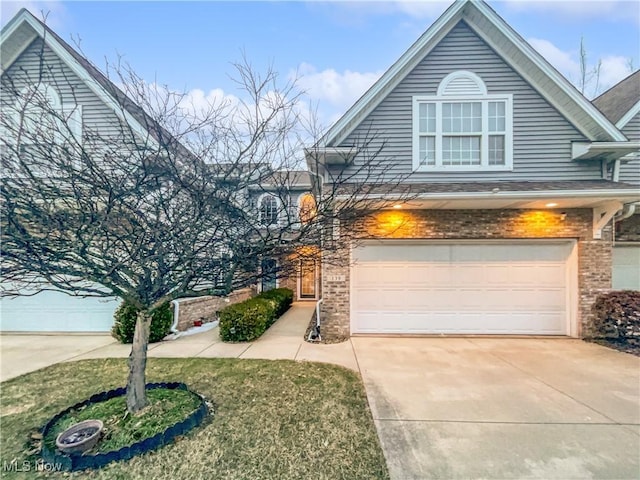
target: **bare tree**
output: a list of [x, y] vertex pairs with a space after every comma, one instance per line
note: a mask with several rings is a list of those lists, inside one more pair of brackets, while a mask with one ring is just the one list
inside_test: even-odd
[[[380, 208], [380, 203], [367, 204], [361, 197], [365, 183], [372, 187], [391, 162], [383, 157], [384, 143], [363, 140], [357, 148], [361, 159], [356, 176], [336, 175], [324, 186], [321, 150], [307, 149], [307, 157], [317, 163], [313, 177], [315, 204], [299, 216], [291, 201], [291, 193], [299, 179], [305, 145], [311, 144], [300, 93], [292, 81], [280, 85], [277, 73], [271, 70], [260, 76], [246, 60], [235, 65], [240, 94], [234, 98], [223, 98], [200, 105], [191, 105], [189, 95], [146, 82], [122, 63], [108, 66], [105, 76], [84, 58], [80, 59], [97, 82], [110, 93], [116, 104], [113, 114], [92, 123], [83, 109], [83, 83], [60, 64], [47, 60], [43, 41], [35, 71], [13, 67], [2, 73], [2, 224], [1, 262], [4, 296], [31, 295], [49, 289], [80, 296], [119, 297], [139, 308], [130, 356], [126, 398], [128, 410], [134, 414], [146, 406], [145, 371], [152, 309], [178, 297], [225, 293], [257, 282], [263, 274], [258, 260], [269, 256], [302, 257], [333, 248], [328, 233], [340, 221], [344, 233], [355, 216], [353, 206], [366, 209]], [[277, 213], [262, 211], [256, 200], [261, 192], [272, 195], [279, 200], [272, 205]]]
[[580, 40], [580, 49], [579, 53], [580, 57], [580, 77], [578, 80], [578, 88], [583, 95], [588, 95], [587, 89], [590, 89], [591, 97], [595, 97], [600, 90], [600, 77], [602, 64], [602, 60], [600, 58], [595, 66], [590, 67], [588, 61], [588, 56], [583, 36]]

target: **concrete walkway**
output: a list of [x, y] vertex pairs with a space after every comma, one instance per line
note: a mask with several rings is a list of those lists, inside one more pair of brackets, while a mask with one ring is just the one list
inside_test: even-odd
[[[181, 337], [175, 340], [149, 344], [148, 357], [199, 358], [223, 357], [240, 358], [283, 359], [323, 362], [337, 364], [357, 371], [358, 367], [351, 342], [327, 345], [304, 342], [304, 334], [312, 316], [315, 304], [306, 302], [297, 302], [261, 337], [254, 342], [230, 344], [221, 342], [217, 328], [201, 333]], [[110, 335], [30, 335], [0, 335], [0, 382], [59, 362], [96, 358], [123, 358], [129, 355], [131, 346], [117, 343]]]

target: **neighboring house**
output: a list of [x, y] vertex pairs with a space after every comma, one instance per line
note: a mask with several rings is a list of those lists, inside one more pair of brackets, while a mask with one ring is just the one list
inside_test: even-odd
[[[640, 204], [636, 203], [629, 206], [626, 211], [616, 216], [614, 235], [614, 246], [612, 256], [612, 288], [617, 289], [631, 289], [640, 290]], [[632, 141], [640, 141], [640, 70], [629, 76], [594, 100], [593, 104]], [[637, 150], [615, 162], [609, 172], [610, 178], [614, 180], [640, 186], [640, 151]]]
[[[7, 114], [6, 102], [13, 101], [4, 85], [27, 91], [31, 88], [42, 89], [49, 103], [70, 119], [69, 124], [74, 126], [73, 134], [81, 138], [85, 131], [118, 132], [119, 123], [124, 121], [137, 132], [152, 132], [160, 127], [146, 128], [154, 122], [110, 80], [53, 31], [23, 8], [0, 32], [0, 53], [3, 88], [2, 102], [3, 114]], [[105, 332], [110, 330], [118, 300], [75, 297], [60, 292], [46, 291], [35, 295], [1, 299], [0, 331], [61, 332], [81, 331]], [[285, 215], [297, 216], [309, 208], [311, 185], [307, 171], [280, 172], [272, 184], [258, 185], [252, 192], [256, 212], [266, 227], [283, 219]], [[298, 299], [317, 299], [319, 295], [319, 264], [315, 257], [297, 256], [293, 262], [278, 255], [261, 260], [263, 270], [268, 269], [273, 273], [258, 283], [258, 288], [263, 290], [281, 286], [292, 287]], [[201, 315], [204, 300], [199, 300], [196, 314]], [[33, 112], [35, 122], [39, 121], [38, 112]], [[183, 300], [181, 304], [186, 305], [190, 302]]]
[[[43, 79], [47, 93], [53, 105], [77, 115], [77, 134], [82, 135], [83, 128], [107, 129], [117, 122], [117, 115], [129, 115], [131, 122], [141, 128], [143, 121], [140, 110], [132, 107], [130, 111], [123, 112], [117, 107], [118, 103], [113, 97], [115, 88], [111, 82], [57, 35], [26, 10], [21, 10], [0, 32], [0, 52], [3, 86], [5, 81], [23, 82], [25, 88], [31, 87], [23, 80], [28, 77], [37, 78], [41, 59], [46, 63], [47, 78]], [[118, 300], [74, 297], [58, 292], [48, 291], [32, 296], [2, 299], [0, 326], [1, 331], [83, 331], [102, 332], [109, 331], [113, 323], [113, 314], [118, 305]], [[2, 101], [10, 101], [6, 89]]]
[[[357, 147], [364, 137], [383, 145], [390, 164], [368, 178], [390, 177], [390, 186], [378, 185], [361, 198], [379, 202], [386, 209], [363, 214], [358, 224], [359, 240], [349, 239], [340, 252], [322, 257], [322, 333], [326, 338], [363, 334], [466, 334], [583, 336], [589, 332], [590, 310], [597, 293], [611, 289], [612, 220], [627, 204], [640, 200], [638, 187], [608, 180], [607, 171], [615, 161], [638, 148], [638, 142], [632, 142], [483, 1], [459, 1], [453, 4], [328, 131], [319, 144], [307, 152], [308, 166], [327, 181], [356, 172], [363, 161]], [[398, 175], [404, 179], [399, 185], [391, 183]], [[368, 181], [354, 174], [354, 181]]]
[[[256, 186], [252, 193], [255, 199], [255, 204], [261, 223], [267, 228], [272, 225], [282, 224], [295, 226], [305, 222], [305, 218], [313, 213], [315, 204], [310, 176], [307, 171], [282, 171], [275, 174], [272, 183], [268, 181]], [[294, 300], [305, 301], [320, 299], [320, 261], [317, 248], [311, 245], [296, 248], [295, 252], [282, 255], [275, 254], [271, 257], [262, 259], [260, 269], [271, 273], [261, 276], [258, 289], [262, 291], [278, 287], [290, 288], [294, 293]], [[281, 241], [286, 245], [287, 237], [286, 232]]]

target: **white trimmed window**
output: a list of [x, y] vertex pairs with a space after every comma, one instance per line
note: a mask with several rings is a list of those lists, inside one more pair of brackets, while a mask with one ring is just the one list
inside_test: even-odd
[[26, 87], [21, 91], [15, 106], [15, 119], [21, 144], [26, 145], [34, 143], [52, 143], [61, 145], [73, 137], [76, 141], [80, 142], [82, 138], [82, 112], [81, 105], [69, 104], [63, 105], [56, 89], [45, 83]]
[[436, 96], [413, 96], [413, 169], [419, 171], [488, 170], [510, 170], [512, 166], [512, 95], [488, 94], [485, 84], [476, 74], [466, 71], [459, 71], [448, 75], [440, 84]]
[[314, 196], [310, 193], [304, 193], [299, 196], [298, 201], [298, 217], [301, 224], [306, 224], [313, 220], [316, 215], [316, 204]]
[[259, 219], [262, 225], [269, 226], [278, 224], [279, 212], [279, 207], [280, 205], [278, 200], [273, 194], [265, 193], [258, 199], [259, 213]]

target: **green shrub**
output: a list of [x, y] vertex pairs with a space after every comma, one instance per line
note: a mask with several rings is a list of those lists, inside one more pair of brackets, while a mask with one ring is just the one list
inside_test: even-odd
[[[136, 307], [126, 302], [122, 302], [114, 314], [115, 322], [111, 332], [113, 337], [122, 343], [129, 344], [133, 342], [135, 326], [138, 310]], [[168, 302], [151, 311], [152, 319], [150, 329], [149, 343], [154, 343], [160, 341], [170, 333], [170, 329], [173, 322], [173, 312], [170, 303]]]
[[640, 344], [640, 291], [625, 290], [623, 291], [614, 291], [598, 296], [592, 308], [594, 314], [593, 333], [593, 338], [603, 338], [636, 344]]
[[233, 341], [237, 342], [254, 340], [262, 335], [290, 306], [293, 300], [293, 290], [282, 288], [266, 291], [256, 297], [227, 307], [219, 312], [219, 331], [222, 341]]
[[276, 316], [279, 317], [285, 312], [289, 309], [293, 301], [293, 292], [291, 289], [283, 288], [278, 288], [263, 292], [257, 297], [276, 301]]
[[262, 335], [266, 330], [276, 319], [276, 315], [273, 301], [257, 297], [227, 307], [220, 311], [219, 316], [219, 330], [220, 336], [223, 341], [250, 341]]

